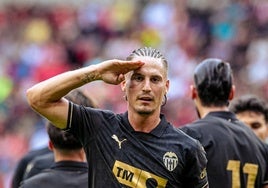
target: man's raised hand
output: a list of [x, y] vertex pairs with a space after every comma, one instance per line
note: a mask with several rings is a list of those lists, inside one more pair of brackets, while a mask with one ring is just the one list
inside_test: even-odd
[[124, 75], [129, 72], [137, 69], [144, 65], [144, 62], [138, 61], [128, 61], [113, 59], [115, 60], [108, 60], [98, 65], [98, 72], [101, 80], [102, 80], [107, 83], [116, 85], [121, 83], [124, 79]]

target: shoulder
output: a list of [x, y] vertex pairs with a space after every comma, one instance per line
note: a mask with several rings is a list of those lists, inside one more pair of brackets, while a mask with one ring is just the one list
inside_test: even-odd
[[260, 146], [262, 149], [261, 150], [264, 156], [266, 156], [267, 162], [268, 164], [268, 144], [264, 142], [261, 140], [259, 140]]
[[187, 134], [181, 130], [179, 129], [176, 130], [181, 133], [181, 134], [184, 138], [185, 143], [189, 144], [188, 145], [197, 149], [200, 149], [200, 145], [201, 145], [199, 141], [200, 140], [198, 140], [195, 138]]
[[178, 128], [170, 126], [169, 126], [168, 130], [168, 134], [166, 134], [166, 138], [169, 139], [165, 142], [170, 143], [168, 147], [172, 150], [173, 149], [178, 152], [175, 152], [183, 162], [185, 165], [187, 161], [194, 161], [197, 159], [205, 163], [206, 162], [205, 151], [203, 147], [200, 142], [196, 139], [188, 135]]
[[181, 133], [180, 134], [180, 135], [183, 140], [182, 142], [183, 144], [181, 146], [183, 150], [184, 156], [184, 157], [189, 159], [191, 161], [193, 159], [199, 158], [200, 161], [206, 161], [205, 152], [203, 145], [202, 145], [198, 139], [189, 135], [185, 133], [179, 129], [176, 130]]
[[46, 167], [48, 168], [52, 163], [53, 165], [54, 160], [54, 157], [53, 153], [51, 153], [41, 156], [39, 156], [34, 159], [33, 159], [31, 163], [37, 167]]
[[49, 173], [45, 171], [41, 173], [31, 177], [23, 181], [21, 187], [23, 188], [27, 188], [40, 187], [40, 185], [44, 186], [48, 184], [47, 183], [51, 182], [51, 181], [54, 176]]
[[73, 112], [69, 114], [71, 114], [75, 113], [76, 114], [80, 114], [78, 113], [83, 114], [88, 113], [94, 115], [100, 115], [104, 117], [115, 116], [116, 114], [110, 110], [106, 110], [97, 108], [88, 107], [81, 105], [76, 104], [74, 103], [70, 103], [70, 111]]
[[38, 150], [33, 150], [28, 153], [20, 160], [18, 164], [18, 168], [24, 168], [25, 171], [26, 169], [26, 168], [36, 157], [41, 156], [43, 155], [51, 152], [46, 146], [45, 148], [37, 149]]
[[198, 119], [190, 123], [183, 125], [180, 127], [178, 128], [187, 134], [191, 136], [199, 138], [202, 134], [205, 134], [213, 130], [218, 130], [221, 126], [219, 125], [223, 125], [226, 124], [226, 121], [225, 121], [221, 118], [211, 115], [208, 115], [201, 119]]
[[198, 120], [196, 121], [195, 121], [191, 123], [183, 125], [180, 127], [178, 129], [183, 132], [192, 137], [196, 138], [200, 138], [201, 136], [201, 132], [204, 124], [207, 124], [202, 120]]
[[24, 175], [24, 179], [27, 179], [41, 172], [42, 170], [50, 168], [50, 167], [54, 162], [54, 156], [52, 152], [47, 154], [35, 157], [27, 166], [27, 168]]
[[177, 143], [181, 143], [181, 148], [182, 146], [183, 150], [200, 150], [200, 146], [201, 146], [200, 142], [195, 138], [187, 134], [179, 128], [173, 127], [172, 130], [173, 128], [173, 133], [175, 138], [173, 139], [177, 141]]
[[22, 161], [27, 163], [28, 162], [35, 158], [35, 157], [48, 153], [52, 152], [47, 148], [49, 147], [43, 147], [45, 148], [41, 148], [39, 149], [33, 150], [26, 154], [22, 159]]

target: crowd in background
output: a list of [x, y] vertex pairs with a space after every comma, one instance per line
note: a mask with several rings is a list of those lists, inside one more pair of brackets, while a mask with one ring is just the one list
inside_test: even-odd
[[[227, 0], [223, 1], [197, 0], [136, 0], [112, 0], [110, 1], [89, 1], [78, 6], [66, 3], [52, 4], [23, 4], [11, 3], [0, 6], [0, 149], [0, 187], [8, 187], [11, 176], [17, 162], [27, 151], [34, 149], [45, 143], [44, 119], [30, 109], [27, 103], [25, 95], [26, 89], [36, 83], [62, 72], [97, 63], [103, 60], [114, 58], [124, 59], [135, 49], [142, 46], [150, 46], [160, 49], [168, 61], [169, 68], [170, 90], [167, 97], [168, 101], [162, 110], [176, 127], [191, 121], [197, 118], [193, 104], [189, 95], [189, 85], [192, 81], [193, 69], [197, 63], [207, 57], [221, 58], [230, 62], [234, 72], [236, 87], [236, 96], [247, 93], [252, 93], [268, 100], [268, 1], [264, 0], [253, 1], [249, 0]], [[113, 86], [99, 82], [84, 86], [84, 91], [95, 99], [99, 107], [123, 113], [126, 108], [123, 94], [119, 86]]]

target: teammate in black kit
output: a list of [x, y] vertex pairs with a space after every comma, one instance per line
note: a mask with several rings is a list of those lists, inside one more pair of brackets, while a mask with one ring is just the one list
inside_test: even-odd
[[210, 188], [254, 188], [268, 187], [268, 154], [266, 146], [261, 140], [257, 138], [253, 131], [248, 127], [237, 119], [234, 113], [228, 111], [228, 107], [229, 101], [234, 97], [234, 91], [232, 71], [229, 64], [219, 59], [210, 58], [203, 61], [197, 66], [194, 72], [194, 85], [191, 86], [192, 96], [195, 103], [198, 114], [201, 119], [180, 128], [185, 132], [194, 138], [198, 139], [204, 147], [207, 154], [208, 163], [207, 166], [208, 179]]
[[54, 126], [49, 122], [47, 126], [47, 130], [49, 137], [49, 148], [53, 151], [54, 157], [54, 162], [51, 167], [43, 170], [37, 174], [24, 180], [20, 186], [20, 188], [66, 188], [68, 187], [83, 188], [87, 187], [88, 183], [88, 169], [87, 165], [84, 151], [81, 144], [73, 135]]
[[[110, 60], [94, 65], [61, 74], [38, 84], [34, 86], [27, 91], [27, 95], [29, 103], [35, 110], [47, 118], [57, 127], [68, 130], [76, 136], [82, 143], [86, 152], [89, 169], [89, 187], [138, 187], [142, 188], [147, 187], [185, 187], [183, 188], [207, 187], [208, 185], [206, 174], [206, 159], [204, 150], [198, 141], [188, 136], [181, 131], [174, 128], [171, 124], [167, 122], [163, 114], [161, 114], [161, 106], [165, 101], [169, 86], [169, 81], [167, 78], [167, 62], [161, 53], [157, 50], [145, 47], [134, 51], [127, 59], [127, 61], [117, 60]], [[122, 91], [125, 93], [128, 111], [123, 114], [116, 114], [107, 110], [95, 109], [81, 106], [68, 101], [63, 97], [70, 91], [83, 85], [96, 80], [101, 80], [110, 84], [121, 84]]]
[[27, 167], [31, 162], [31, 161], [35, 159], [35, 157], [44, 155], [48, 154], [52, 154], [52, 153], [46, 145], [45, 147], [38, 149], [30, 151], [24, 156], [23, 156], [17, 164], [16, 168], [12, 177], [11, 186], [13, 188], [18, 188], [21, 182], [23, 181], [25, 173], [26, 173]]

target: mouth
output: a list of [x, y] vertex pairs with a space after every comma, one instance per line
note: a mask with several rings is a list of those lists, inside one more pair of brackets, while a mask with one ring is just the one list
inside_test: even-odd
[[153, 101], [153, 97], [149, 96], [141, 96], [143, 97], [139, 97], [138, 100], [140, 100], [148, 102]]

